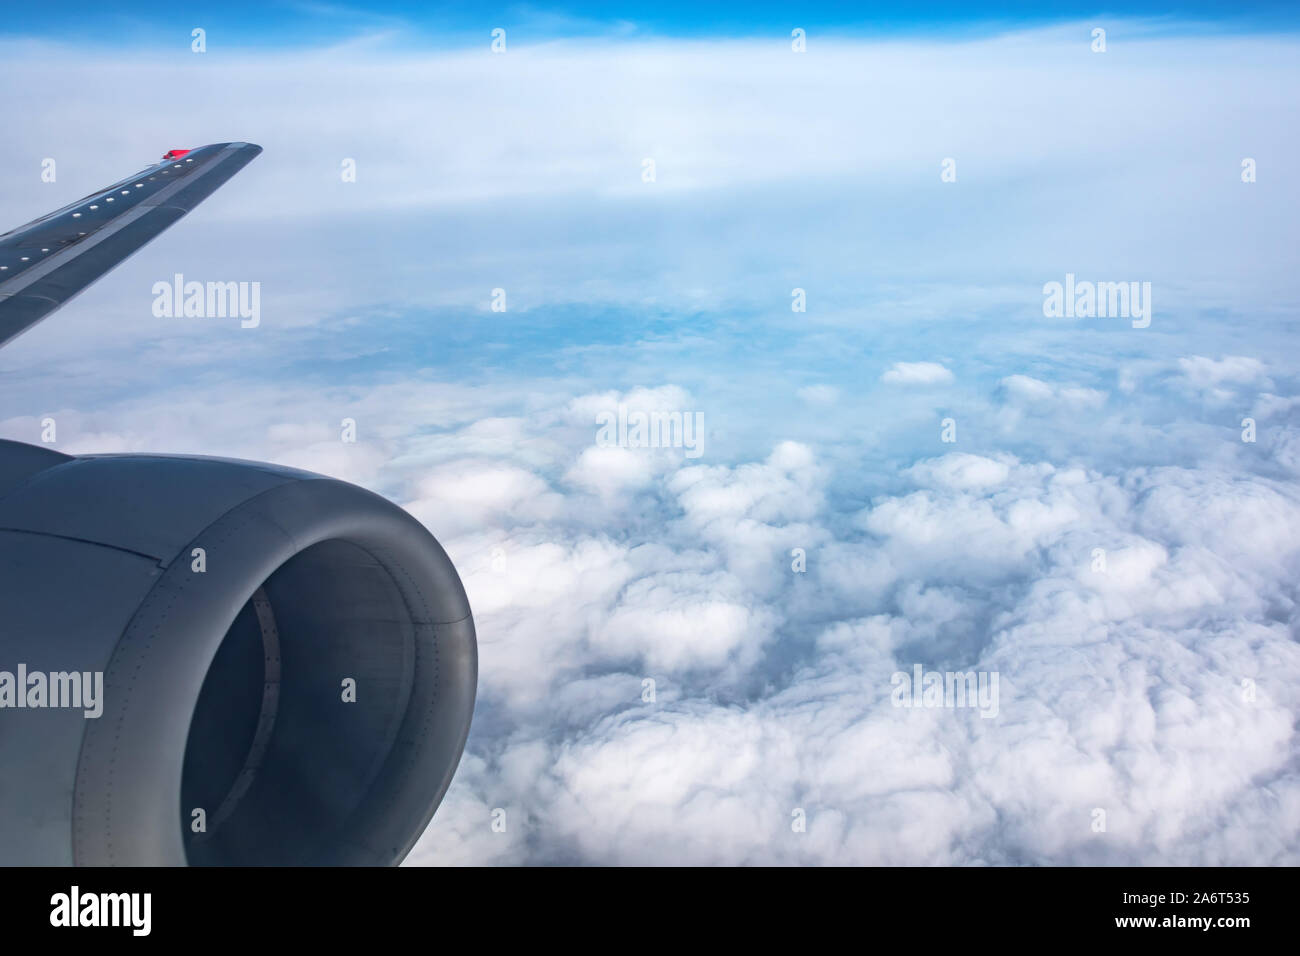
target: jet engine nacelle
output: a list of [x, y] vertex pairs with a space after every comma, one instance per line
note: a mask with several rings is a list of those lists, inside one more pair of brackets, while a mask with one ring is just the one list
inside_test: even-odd
[[374, 865], [399, 863], [423, 831], [449, 785], [466, 741], [475, 698], [477, 661], [474, 627], [462, 583], [443, 549], [415, 519], [381, 497], [343, 482], [273, 465], [219, 459], [130, 455], [70, 457], [44, 448], [0, 440], [0, 808], [0, 864], [154, 865]]

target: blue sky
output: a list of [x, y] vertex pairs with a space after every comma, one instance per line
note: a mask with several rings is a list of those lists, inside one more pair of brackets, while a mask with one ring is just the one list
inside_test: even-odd
[[761, 2], [704, 4], [681, 2], [505, 4], [393, 2], [353, 3], [306, 0], [200, 2], [165, 8], [116, 7], [86, 0], [18, 6], [6, 13], [3, 34], [48, 37], [122, 47], [166, 45], [173, 36], [201, 25], [229, 48], [302, 47], [372, 32], [399, 34], [403, 43], [441, 49], [473, 43], [496, 26], [515, 32], [519, 42], [539, 42], [558, 37], [619, 35], [690, 37], [786, 35], [795, 27], [844, 35], [969, 34], [1087, 19], [1152, 19], [1180, 29], [1295, 29], [1300, 16], [1289, 2], [1226, 3], [1215, 0], [1156, 1], [1118, 4], [1089, 2], [944, 2], [909, 5], [889, 3], [789, 3]]
[[[481, 700], [463, 767], [411, 862], [988, 863], [1296, 863], [1300, 858], [1298, 579], [1300, 568], [1300, 367], [1295, 106], [1300, 68], [1288, 13], [1185, 6], [1027, 17], [1010, 7], [863, 23], [834, 11], [806, 20], [762, 4], [702, 18], [697, 6], [628, 8], [634, 30], [576, 7], [505, 14], [509, 52], [487, 49], [494, 15], [360, 17], [263, 4], [212, 17], [207, 55], [187, 47], [202, 7], [131, 24], [107, 14], [10, 21], [0, 43], [0, 203], [15, 226], [149, 163], [166, 148], [243, 138], [266, 151], [201, 208], [65, 309], [0, 352], [0, 436], [34, 442], [52, 417], [65, 452], [174, 451], [278, 461], [359, 482], [404, 505], [444, 543], [465, 579], [481, 637]], [[918, 665], [1000, 674], [999, 716], [892, 707], [890, 677]], [[150, 288], [179, 272], [192, 279], [261, 282], [262, 324], [155, 317]], [[703, 453], [599, 445], [596, 417], [620, 406], [701, 414]], [[1044, 286], [1066, 278], [1151, 284], [1151, 322], [1044, 314]], [[809, 29], [807, 53], [790, 50], [789, 29]], [[338, 441], [343, 417], [358, 421], [356, 445]], [[490, 830], [492, 809], [508, 810], [508, 833]], [[57, 160], [57, 181], [41, 181], [42, 160]]]

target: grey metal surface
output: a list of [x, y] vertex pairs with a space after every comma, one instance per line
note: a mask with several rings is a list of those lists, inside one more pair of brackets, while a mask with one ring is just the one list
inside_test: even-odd
[[[335, 480], [219, 459], [44, 456], [47, 466], [0, 498], [0, 669], [104, 671], [104, 710], [98, 720], [70, 710], [0, 710], [0, 830], [0, 861], [6, 863], [149, 864], [390, 864], [400, 861], [427, 824], [451, 780], [467, 736], [476, 689], [476, 645], [468, 601], [451, 562], [431, 535], [404, 511], [370, 492]], [[241, 749], [223, 736], [260, 720], [263, 682], [272, 679], [259, 649], [255, 670], [211, 669], [239, 616], [262, 587], [270, 598], [282, 653], [274, 727], [261, 729], [246, 746], [264, 749], [250, 780], [202, 779], [208, 751]], [[209, 832], [200, 846], [186, 844], [191, 810], [181, 797], [187, 772], [209, 796]], [[219, 717], [191, 727], [206, 681], [232, 681], [232, 687], [207, 685]], [[31, 447], [0, 441], [0, 475], [10, 460], [32, 461]], [[257, 703], [241, 710], [236, 682], [257, 687]], [[345, 677], [357, 681], [357, 701], [345, 703], [339, 690]], [[204, 549], [206, 569], [194, 571], [193, 549]], [[237, 805], [213, 821], [229, 797]], [[107, 485], [124, 504], [102, 495]], [[133, 481], [116, 481], [126, 466]]]
[[[14, 672], [20, 662], [45, 672], [105, 670], [111, 657], [115, 641], [160, 575], [155, 563], [129, 553], [49, 536], [0, 531], [0, 670]], [[0, 709], [0, 759], [6, 769], [0, 776], [0, 865], [73, 865], [71, 826], [78, 755], [88, 721], [82, 711], [71, 709]]]
[[165, 230], [223, 184], [261, 152], [261, 146], [245, 143], [225, 143], [199, 147], [177, 161], [165, 160], [37, 220], [0, 236], [0, 346], [39, 322]]
[[217, 459], [175, 458], [163, 469], [158, 468], [158, 457], [125, 455], [74, 459], [35, 475], [0, 499], [0, 528], [58, 534], [150, 556], [164, 566], [204, 527], [243, 500], [292, 479], [250, 463], [241, 464]]

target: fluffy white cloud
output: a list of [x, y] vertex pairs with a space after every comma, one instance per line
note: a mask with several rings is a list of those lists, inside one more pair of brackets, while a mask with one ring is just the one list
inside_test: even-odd
[[414, 490], [415, 498], [407, 503], [408, 510], [428, 524], [451, 531], [482, 527], [507, 514], [515, 521], [542, 520], [557, 514], [562, 504], [562, 498], [551, 491], [544, 480], [526, 469], [510, 464], [469, 459], [436, 467], [418, 482]]
[[1196, 388], [1201, 389], [1209, 388], [1223, 383], [1236, 384], [1247, 384], [1267, 381], [1264, 365], [1259, 359], [1243, 356], [1227, 356], [1221, 360], [1217, 360], [1201, 356], [1179, 358], [1179, 366], [1187, 380]]
[[924, 362], [897, 362], [881, 376], [881, 381], [889, 384], [912, 385], [929, 385], [950, 384], [955, 380], [952, 372], [939, 363]]
[[1272, 383], [1268, 376], [1263, 362], [1256, 358], [1245, 356], [1228, 356], [1218, 360], [1199, 355], [1180, 358], [1178, 364], [1182, 378], [1189, 387], [1216, 401], [1229, 401], [1235, 397], [1234, 387], [1248, 385], [1272, 388]]
[[965, 453], [953, 453], [937, 459], [925, 460], [912, 467], [905, 472], [923, 484], [930, 484], [958, 490], [985, 488], [1004, 483], [1011, 472], [1011, 463]]
[[1099, 407], [1105, 403], [1107, 397], [1105, 392], [1095, 389], [1077, 386], [1060, 386], [1023, 374], [1016, 374], [1002, 378], [1000, 385], [1009, 399], [1021, 406], [1042, 408], [1045, 404], [1055, 402], [1084, 408]]
[[637, 449], [615, 446], [594, 446], [584, 450], [566, 476], [566, 480], [573, 485], [608, 498], [621, 493], [626, 493], [645, 486], [654, 474], [653, 451], [646, 449]]

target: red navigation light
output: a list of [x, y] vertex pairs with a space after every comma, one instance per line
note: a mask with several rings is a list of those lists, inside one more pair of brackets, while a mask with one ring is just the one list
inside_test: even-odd
[[163, 160], [174, 160], [182, 158], [192, 150], [189, 149], [173, 149], [164, 154]]

